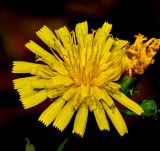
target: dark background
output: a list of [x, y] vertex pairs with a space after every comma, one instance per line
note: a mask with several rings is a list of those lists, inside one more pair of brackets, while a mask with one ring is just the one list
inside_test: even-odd
[[[100, 132], [93, 117], [92, 113], [90, 113], [84, 138], [82, 139], [71, 134], [73, 120], [62, 134], [51, 126], [47, 128], [37, 121], [39, 115], [50, 103], [48, 100], [32, 109], [24, 110], [18, 99], [19, 99], [17, 92], [13, 90], [12, 79], [16, 78], [16, 75], [11, 74], [12, 62], [14, 60], [34, 61], [34, 55], [27, 50], [23, 45], [31, 39], [37, 42], [40, 40], [36, 37], [35, 32], [41, 28], [44, 24], [51, 28], [53, 31], [61, 26], [66, 25], [70, 30], [75, 28], [76, 23], [87, 20], [90, 29], [96, 29], [102, 26], [105, 20], [113, 24], [112, 34], [116, 37], [129, 40], [132, 44], [134, 40], [134, 35], [141, 33], [147, 36], [148, 38], [155, 37], [159, 38], [160, 28], [160, 0], [77, 0], [47, 0], [43, 1], [33, 0], [22, 1], [18, 0], [6, 0], [0, 2], [0, 150], [5, 151], [24, 151], [25, 143], [26, 145], [25, 137], [29, 138], [35, 146], [37, 151], [55, 151], [61, 142], [68, 136], [70, 141], [68, 151], [82, 151], [93, 150], [97, 151], [102, 150], [113, 150], [117, 148], [121, 150], [138, 149], [140, 147], [144, 150], [150, 147], [154, 150], [155, 148], [159, 148], [160, 124], [159, 119], [157, 120], [150, 118], [143, 119], [139, 118], [135, 120], [131, 118], [126, 118], [129, 130], [129, 134], [125, 135], [124, 137], [120, 137], [110, 122], [111, 132]], [[160, 58], [159, 51], [155, 57], [156, 59], [155, 64], [150, 66], [146, 72], [139, 91], [141, 92], [136, 99], [142, 99], [146, 97], [154, 97], [159, 108], [160, 82]]]

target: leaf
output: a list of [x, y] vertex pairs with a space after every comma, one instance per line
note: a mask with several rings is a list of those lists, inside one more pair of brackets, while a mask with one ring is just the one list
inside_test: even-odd
[[68, 138], [66, 138], [60, 145], [56, 151], [64, 151], [65, 149], [66, 143], [68, 142]]
[[25, 147], [25, 151], [36, 151], [35, 147], [34, 146], [26, 136], [25, 138], [26, 142], [27, 142]]

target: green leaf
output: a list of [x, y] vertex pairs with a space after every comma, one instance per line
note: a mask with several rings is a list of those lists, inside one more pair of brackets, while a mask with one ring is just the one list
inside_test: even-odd
[[60, 145], [56, 151], [64, 151], [65, 149], [66, 144], [68, 140], [68, 138], [66, 138]]
[[25, 147], [25, 151], [36, 151], [35, 147], [34, 146], [26, 136], [25, 138], [26, 142], [27, 142]]

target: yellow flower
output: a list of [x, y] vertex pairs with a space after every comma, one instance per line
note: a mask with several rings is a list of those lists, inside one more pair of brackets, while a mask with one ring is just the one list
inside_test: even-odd
[[19, 92], [21, 101], [25, 109], [30, 108], [40, 103], [49, 98], [53, 101], [49, 107], [40, 115], [39, 120], [47, 126], [53, 122], [53, 126], [57, 128], [61, 131], [65, 129], [74, 114], [76, 114], [72, 133], [73, 132], [83, 137], [85, 130], [89, 111], [93, 112], [98, 126], [100, 130], [110, 130], [109, 124], [107, 119], [107, 115], [121, 136], [128, 132], [124, 119], [115, 105], [114, 99], [121, 103], [123, 105], [139, 115], [144, 111], [142, 109], [138, 104], [131, 100], [119, 91], [120, 85], [115, 82], [119, 79], [126, 68], [128, 64], [128, 59], [126, 55], [126, 46], [128, 45], [128, 41], [114, 39], [110, 33], [112, 25], [106, 22], [104, 23], [102, 27], [95, 31], [88, 33], [88, 26], [87, 22], [83, 22], [76, 25], [75, 31], [69, 32], [65, 26], [55, 31], [55, 35], [48, 27], [44, 26], [36, 33], [41, 40], [51, 49], [52, 54], [48, 52], [34, 42], [32, 41], [28, 42], [25, 46], [31, 51], [36, 54], [37, 60], [43, 62], [40, 64], [21, 61], [13, 61], [13, 73], [28, 73], [33, 76], [13, 80], [14, 87]]
[[154, 63], [154, 59], [153, 58], [159, 49], [160, 47], [160, 39], [152, 38], [148, 40], [147, 39], [144, 35], [138, 34], [139, 35], [135, 36], [136, 38], [136, 39], [133, 45], [129, 46], [128, 50], [127, 51], [129, 60], [129, 64], [127, 69], [126, 69], [129, 75], [132, 76], [134, 74], [143, 74], [145, 70], [149, 65]]

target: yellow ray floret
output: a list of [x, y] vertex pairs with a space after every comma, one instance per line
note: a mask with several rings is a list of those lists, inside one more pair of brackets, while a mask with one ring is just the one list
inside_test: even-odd
[[[109, 122], [107, 119], [108, 116], [121, 136], [128, 132], [127, 127], [123, 118], [115, 104], [115, 101], [117, 101], [134, 112], [139, 115], [143, 112], [142, 108], [136, 103], [120, 92], [120, 85], [116, 82], [128, 68], [129, 60], [126, 52], [127, 52], [128, 41], [116, 39], [110, 34], [112, 26], [109, 22], [105, 22], [102, 27], [97, 30], [93, 30], [91, 33], [88, 29], [88, 24], [86, 21], [76, 25], [75, 31], [70, 32], [66, 26], [59, 29], [55, 30], [55, 35], [47, 26], [43, 26], [40, 30], [36, 32], [37, 36], [46, 44], [47, 44], [51, 51], [48, 52], [40, 46], [31, 40], [25, 46], [36, 55], [36, 63], [21, 61], [14, 61], [12, 72], [17, 74], [21, 73], [33, 75], [28, 77], [20, 78], [13, 80], [14, 87], [18, 92], [20, 96], [20, 99], [25, 109], [33, 107], [41, 103], [49, 98], [51, 100], [51, 104], [47, 108], [40, 116], [38, 120], [48, 127], [52, 122], [52, 125], [61, 131], [65, 129], [71, 120], [74, 114], [76, 114], [72, 133], [75, 133], [82, 137], [84, 136], [89, 112], [93, 112], [95, 119], [100, 130], [110, 130]], [[41, 60], [41, 64], [37, 62]]]
[[70, 99], [71, 100], [67, 102], [66, 105], [65, 105], [57, 116], [53, 124], [53, 125], [59, 129], [61, 131], [63, 131], [66, 127], [70, 121], [75, 111], [74, 105], [77, 100], [78, 98], [79, 100], [79, 93], [77, 93]]
[[109, 132], [110, 129], [108, 121], [103, 107], [101, 102], [99, 101], [97, 101], [97, 105], [98, 107], [93, 110], [94, 115], [98, 126], [100, 130], [108, 130]]
[[31, 41], [25, 45], [27, 48], [41, 58], [42, 61], [49, 65], [52, 69], [57, 71], [58, 73], [63, 74], [64, 74], [64, 75], [68, 73], [66, 69], [62, 63], [57, 60], [54, 56], [45, 50], [37, 44], [35, 42]]
[[31, 77], [20, 78], [13, 80], [14, 88], [15, 89], [23, 88], [24, 86], [29, 85], [30, 85], [31, 81], [33, 80], [37, 80], [38, 78], [38, 76], [29, 76]]
[[42, 90], [38, 91], [39, 92], [33, 94], [30, 96], [23, 98], [21, 98], [22, 103], [25, 109], [30, 108], [39, 104], [45, 100], [47, 99], [47, 92], [45, 90]]
[[65, 103], [65, 101], [61, 98], [63, 97], [61, 97], [57, 99], [46, 109], [45, 110], [40, 116], [38, 120], [42, 122], [43, 124], [47, 126], [51, 124], [61, 110]]
[[117, 94], [115, 93], [111, 93], [111, 96], [116, 100], [123, 105], [137, 114], [140, 115], [143, 113], [143, 109], [136, 103], [130, 99], [125, 95], [121, 92], [122, 93]]
[[122, 116], [116, 106], [113, 113], [113, 109], [112, 111], [105, 102], [102, 102], [104, 108], [112, 122], [116, 129], [122, 137], [125, 133], [128, 133], [128, 130], [125, 122]]
[[52, 31], [46, 26], [44, 25], [40, 30], [36, 32], [37, 36], [46, 44], [50, 47], [54, 48], [55, 49], [56, 49], [55, 44], [56, 37]]
[[38, 90], [34, 90], [30, 85], [26, 85], [24, 86], [23, 84], [23, 87], [17, 89], [18, 92], [20, 96], [20, 100], [24, 101], [23, 100], [23, 99], [29, 97], [34, 94], [38, 92]]
[[77, 134], [83, 137], [85, 130], [87, 122], [88, 114], [88, 106], [87, 108], [86, 104], [82, 103], [78, 109], [75, 119], [73, 130], [72, 132]]

